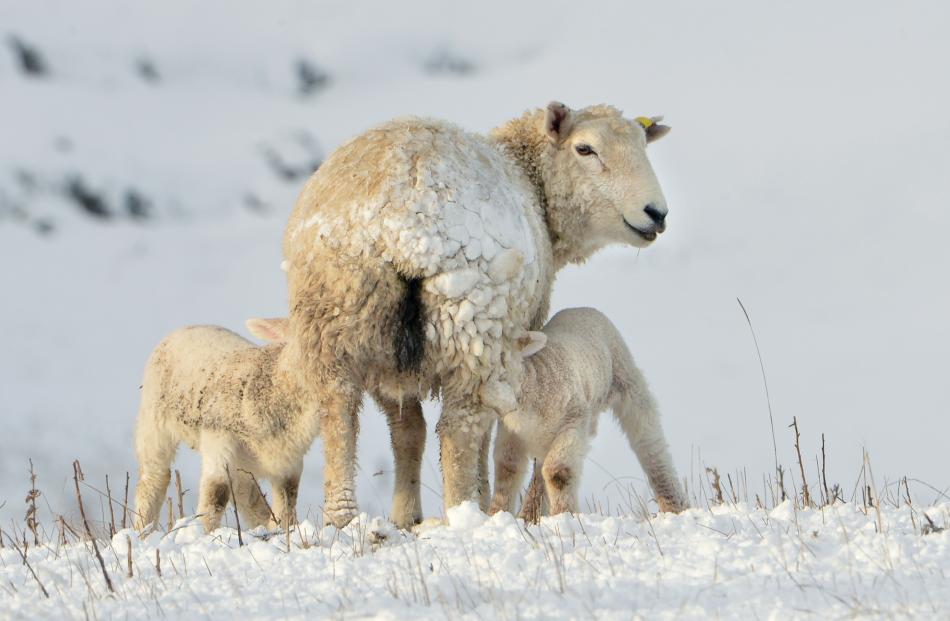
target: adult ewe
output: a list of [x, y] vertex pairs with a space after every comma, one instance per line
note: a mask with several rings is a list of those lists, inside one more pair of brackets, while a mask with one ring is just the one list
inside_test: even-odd
[[445, 508], [476, 498], [488, 509], [487, 468], [479, 468], [479, 453], [487, 455], [487, 432], [498, 414], [515, 408], [522, 364], [515, 340], [544, 323], [555, 272], [569, 262], [580, 262], [608, 243], [647, 247], [664, 228], [667, 206], [645, 152], [646, 144], [669, 130], [650, 119], [627, 120], [614, 107], [596, 106], [574, 111], [557, 102], [506, 123], [486, 137], [468, 133], [444, 122], [414, 118], [391, 121], [354, 138], [335, 151], [305, 185], [289, 221], [283, 242], [290, 294], [290, 331], [288, 347], [295, 350], [303, 380], [321, 407], [325, 455], [325, 512], [332, 524], [343, 525], [357, 514], [354, 487], [358, 413], [364, 389], [370, 392], [388, 417], [395, 454], [396, 486], [391, 519], [404, 528], [421, 519], [419, 476], [425, 429], [419, 398], [441, 392], [443, 411], [436, 429], [439, 434]]
[[[655, 402], [644, 379], [617, 329], [604, 314], [590, 307], [561, 310], [545, 325], [541, 334], [531, 334], [545, 346], [537, 353], [526, 359], [518, 410], [507, 414], [501, 420], [495, 446], [495, 487], [490, 512], [513, 511], [515, 497], [523, 480], [528, 457], [535, 458], [540, 467], [551, 514], [578, 511], [577, 489], [583, 463], [596, 430], [599, 414], [610, 408], [648, 478], [661, 511], [680, 511], [686, 507], [686, 501], [676, 475]], [[533, 508], [527, 501], [521, 514], [525, 515]]]
[[[297, 374], [290, 371], [297, 360], [288, 356], [283, 342], [259, 347], [231, 331], [215, 326], [190, 326], [173, 332], [156, 347], [149, 359], [144, 376], [135, 440], [140, 475], [136, 491], [136, 529], [143, 529], [157, 521], [170, 478], [170, 467], [180, 442], [185, 442], [202, 455], [202, 468], [197, 509], [208, 532], [218, 527], [233, 485], [236, 503], [246, 524], [252, 527], [272, 522], [271, 527], [286, 527], [295, 522], [295, 508], [304, 455], [319, 432], [319, 419], [309, 391], [299, 389]], [[286, 321], [257, 319], [247, 322], [252, 334], [273, 341], [283, 341]], [[271, 481], [274, 496], [273, 517], [251, 475]]]

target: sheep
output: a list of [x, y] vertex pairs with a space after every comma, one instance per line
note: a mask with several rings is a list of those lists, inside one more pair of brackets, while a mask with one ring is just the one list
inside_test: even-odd
[[[538, 352], [526, 358], [518, 410], [506, 414], [500, 421], [494, 450], [495, 482], [490, 512], [513, 511], [516, 494], [524, 477], [528, 456], [537, 460], [551, 514], [578, 511], [578, 484], [590, 439], [595, 435], [599, 414], [610, 408], [646, 474], [661, 511], [679, 512], [687, 505], [678, 481], [654, 400], [642, 375], [617, 329], [603, 313], [591, 308], [573, 308], [560, 311], [545, 325], [542, 332], [529, 335], [539, 341]], [[540, 489], [535, 487], [523, 505], [522, 516], [528, 516], [538, 505]]]
[[391, 517], [402, 528], [421, 521], [419, 478], [426, 430], [419, 400], [430, 394], [441, 396], [444, 408], [437, 424], [446, 508], [474, 499], [486, 510], [490, 499], [487, 470], [489, 428], [498, 415], [516, 408], [522, 363], [513, 343], [546, 320], [554, 274], [566, 264], [582, 262], [602, 246], [618, 243], [641, 248], [650, 245], [665, 228], [666, 202], [645, 152], [646, 145], [669, 131], [654, 118], [625, 119], [617, 108], [601, 105], [575, 110], [553, 101], [547, 108], [530, 111], [481, 137], [438, 120], [411, 118], [393, 120], [356, 137], [336, 149], [305, 184], [289, 219], [282, 245], [290, 295], [289, 349], [296, 358], [302, 385], [312, 391], [323, 417], [325, 517], [339, 527], [355, 516], [356, 435], [363, 392], [370, 392], [388, 418], [395, 454], [396, 486]]
[[[170, 466], [182, 441], [201, 454], [202, 466], [197, 510], [209, 532], [219, 527], [233, 485], [234, 500], [246, 524], [288, 528], [296, 521], [295, 508], [304, 455], [319, 432], [319, 417], [311, 392], [300, 388], [292, 368], [296, 361], [283, 342], [286, 325], [282, 320], [251, 319], [246, 323], [254, 336], [278, 342], [260, 347], [231, 331], [217, 326], [188, 326], [168, 335], [152, 352], [145, 371], [135, 437], [139, 476], [135, 497], [136, 529], [143, 530], [156, 523], [170, 479]], [[273, 509], [267, 506], [255, 479], [269, 479], [273, 489]]]

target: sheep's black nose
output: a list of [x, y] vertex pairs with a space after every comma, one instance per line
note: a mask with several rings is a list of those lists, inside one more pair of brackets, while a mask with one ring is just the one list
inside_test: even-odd
[[645, 206], [644, 211], [658, 227], [663, 226], [667, 213], [667, 209], [659, 209], [652, 203]]

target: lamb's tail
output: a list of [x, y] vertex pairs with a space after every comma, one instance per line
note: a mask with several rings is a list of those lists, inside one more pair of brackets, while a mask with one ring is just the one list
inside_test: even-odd
[[423, 306], [421, 296], [422, 278], [404, 278], [405, 291], [399, 305], [396, 318], [397, 324], [395, 332], [394, 341], [397, 369], [401, 372], [408, 372], [413, 373], [419, 371], [423, 360], [425, 339], [423, 321]]
[[621, 393], [613, 409], [614, 415], [647, 476], [661, 511], [679, 512], [687, 508], [687, 502], [676, 473], [656, 404], [641, 373], [634, 368], [630, 382]]
[[135, 434], [135, 445], [139, 468], [139, 479], [136, 487], [135, 500], [135, 529], [141, 530], [154, 524], [158, 518], [170, 480], [170, 466], [174, 459], [179, 439], [158, 418], [156, 408], [150, 401], [144, 392]]

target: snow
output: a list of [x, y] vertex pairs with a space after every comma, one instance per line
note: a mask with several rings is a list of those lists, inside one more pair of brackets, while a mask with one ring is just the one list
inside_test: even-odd
[[[0, 525], [22, 524], [30, 457], [39, 475], [41, 520], [72, 514], [71, 461], [78, 458], [97, 487], [109, 473], [114, 491], [135, 468], [131, 439], [145, 358], [162, 337], [185, 324], [214, 323], [236, 330], [249, 317], [286, 315], [287, 297], [279, 244], [305, 170], [350, 137], [388, 119], [410, 114], [440, 118], [479, 133], [555, 98], [575, 107], [606, 101], [634, 116], [663, 113], [674, 130], [648, 150], [670, 208], [669, 229], [647, 250], [610, 249], [558, 275], [551, 309], [593, 305], [617, 323], [658, 398], [676, 464], [690, 478], [708, 465], [755, 482], [773, 469], [771, 438], [758, 361], [737, 297], [749, 308], [765, 359], [781, 464], [796, 464], [788, 423], [797, 415], [808, 478], [825, 434], [829, 477], [851, 493], [867, 447], [880, 480], [908, 475], [914, 497], [945, 487], [950, 385], [945, 379], [950, 337], [946, 231], [950, 229], [950, 84], [945, 80], [950, 6], [926, 0], [909, 7], [868, 2], [766, 4], [742, 0], [706, 6], [684, 1], [657, 3], [445, 3], [429, 0], [399, 2], [140, 3], [36, 1], [3, 3], [0, 13], [0, 321]], [[517, 540], [503, 574], [501, 557], [474, 567], [451, 555], [513, 527], [498, 516], [473, 529], [382, 547], [397, 567], [419, 557], [453, 565], [438, 581], [449, 604], [425, 609], [430, 616], [452, 614], [459, 600], [471, 616], [594, 616], [630, 618], [673, 603], [668, 616], [697, 616], [734, 605], [737, 616], [845, 615], [920, 612], [950, 599], [936, 576], [947, 567], [946, 533], [915, 537], [902, 512], [887, 512], [889, 539], [867, 531], [871, 521], [849, 507], [796, 516], [808, 548], [797, 541], [797, 523], [756, 514], [662, 517], [651, 522], [666, 556], [650, 556], [650, 524], [633, 517], [581, 518], [624, 530], [617, 542], [634, 551], [624, 565], [612, 540], [594, 549], [579, 535], [565, 542], [566, 555], [584, 574], [569, 596], [537, 597], [558, 590], [550, 549]], [[399, 584], [399, 598], [386, 594], [386, 570], [342, 545], [332, 555], [323, 547], [257, 560], [280, 573], [266, 576], [227, 537], [167, 544], [180, 572], [186, 555], [204, 548], [216, 579], [200, 576], [201, 558], [189, 557], [187, 589], [174, 572], [132, 584], [129, 598], [94, 601], [100, 616], [159, 615], [149, 595], [155, 588], [169, 616], [185, 616], [198, 583], [210, 610], [241, 606], [234, 594], [278, 593], [244, 615], [299, 614], [296, 599], [328, 615], [351, 608], [396, 618], [413, 614], [411, 580]], [[0, 553], [20, 596], [0, 580], [0, 617], [81, 616], [88, 591], [79, 572], [31, 557], [43, 579], [58, 576], [69, 597], [44, 602], [9, 547]], [[611, 507], [623, 506], [622, 480], [645, 490], [641, 472], [614, 423], [604, 423], [586, 464], [580, 497]], [[392, 465], [385, 423], [368, 401], [360, 425], [359, 508], [373, 516], [386, 515], [391, 497]], [[434, 403], [425, 404], [430, 430], [423, 471], [425, 516], [441, 517]], [[51, 70], [42, 80], [22, 75], [6, 39], [12, 34], [37, 47]], [[300, 512], [318, 512], [322, 496], [320, 443], [306, 457]], [[108, 218], [91, 214], [66, 193], [76, 176], [105, 203]], [[327, 80], [304, 95], [296, 67], [302, 59], [328, 74]], [[176, 464], [189, 491], [197, 486], [195, 455], [183, 449]], [[147, 218], [136, 214], [130, 193], [148, 199]], [[160, 78], [149, 82], [136, 66], [149, 59]], [[154, 540], [135, 557], [145, 573]], [[756, 571], [723, 573], [747, 558]]]
[[[343, 530], [304, 523], [290, 536], [290, 553], [283, 534], [241, 533], [245, 546], [239, 546], [237, 531], [224, 527], [207, 536], [196, 521], [179, 520], [170, 534], [154, 533], [143, 541], [132, 531], [121, 531], [100, 546], [116, 595], [108, 595], [100, 568], [86, 543], [28, 549], [28, 561], [51, 596], [46, 600], [16, 550], [0, 549], [0, 598], [7, 618], [212, 618], [296, 619], [313, 618], [439, 619], [447, 618], [560, 619], [595, 617], [601, 619], [788, 618], [897, 617], [942, 618], [950, 614], [950, 530], [921, 535], [922, 513], [940, 522], [950, 516], [950, 503], [928, 508], [882, 507], [880, 526], [875, 511], [848, 504], [798, 511], [788, 501], [769, 511], [738, 503], [649, 518], [592, 515], [545, 517], [540, 525], [528, 525], [504, 512], [488, 519], [471, 504], [450, 511], [450, 526], [423, 526], [414, 534], [404, 534], [385, 521], [364, 515]], [[133, 578], [126, 578], [128, 541], [132, 542]], [[156, 574], [156, 552], [160, 554], [161, 578]]]

